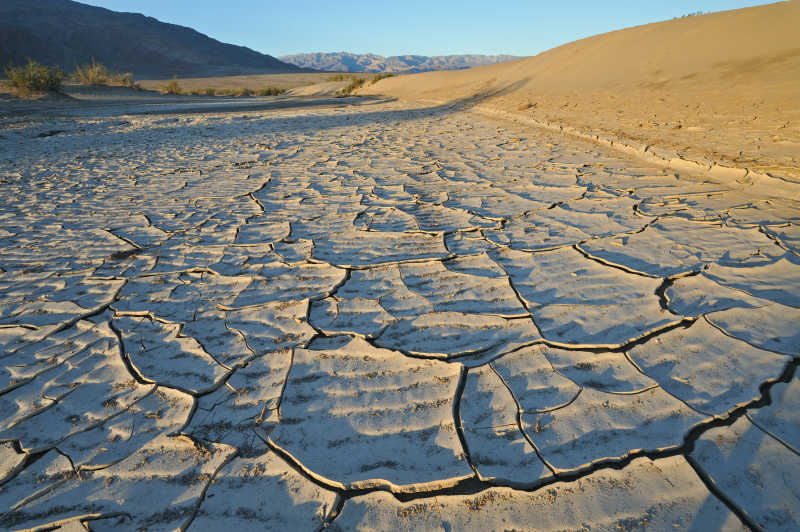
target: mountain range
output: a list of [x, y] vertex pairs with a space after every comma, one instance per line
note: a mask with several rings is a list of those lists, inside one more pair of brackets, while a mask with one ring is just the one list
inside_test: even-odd
[[346, 52], [330, 53], [319, 52], [279, 56], [280, 60], [300, 67], [326, 71], [351, 72], [370, 72], [409, 73], [439, 70], [457, 70], [503, 62], [520, 58], [512, 55], [456, 55], [434, 56], [407, 55], [386, 57], [373, 54], [357, 54]]
[[0, 0], [0, 65], [25, 62], [28, 58], [69, 71], [80, 65], [96, 60], [119, 72], [132, 72], [137, 78], [196, 77], [303, 72], [311, 69], [324, 71], [408, 73], [438, 70], [456, 70], [508, 61], [517, 57], [506, 55], [469, 55], [427, 56], [409, 55], [386, 57], [373, 54], [333, 53], [310, 53], [282, 56], [280, 60], [246, 47], [223, 43], [187, 27], [162, 22], [142, 14], [118, 12], [69, 0]]
[[217, 76], [301, 72], [297, 66], [284, 63], [273, 57], [245, 47], [222, 43], [187, 27], [165, 23], [140, 14], [117, 12], [68, 0], [1, 0], [0, 5], [0, 65], [6, 65], [11, 61], [21, 63], [31, 58], [47, 65], [57, 65], [68, 71], [94, 59], [120, 72], [132, 72], [139, 78], [159, 78], [176, 76]]

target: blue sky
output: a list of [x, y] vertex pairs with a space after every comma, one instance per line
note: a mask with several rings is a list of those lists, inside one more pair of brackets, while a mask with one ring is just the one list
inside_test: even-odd
[[621, 28], [663, 20], [700, 10], [705, 12], [726, 10], [768, 3], [737, 0], [447, 0], [225, 0], [82, 0], [86, 3], [118, 11], [143, 13], [163, 21], [191, 27], [221, 41], [245, 46], [270, 55], [321, 51], [328, 52], [347, 51], [355, 53], [441, 55], [465, 53], [531, 55], [576, 39]]

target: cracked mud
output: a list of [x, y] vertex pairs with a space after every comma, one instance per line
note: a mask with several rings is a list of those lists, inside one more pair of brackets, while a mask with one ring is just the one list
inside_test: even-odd
[[800, 205], [788, 199], [754, 196], [742, 188], [657, 169], [589, 143], [451, 110], [377, 103], [263, 112], [77, 117], [3, 124], [0, 223], [0, 529], [173, 530], [458, 529], [668, 528], [797, 530], [800, 526], [800, 381], [795, 370], [800, 358]]

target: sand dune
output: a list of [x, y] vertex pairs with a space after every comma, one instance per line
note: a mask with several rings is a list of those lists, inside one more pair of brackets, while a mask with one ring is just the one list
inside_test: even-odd
[[795, 1], [684, 18], [625, 29], [576, 41], [526, 59], [464, 71], [428, 73], [387, 79], [363, 90], [362, 94], [379, 93], [406, 99], [418, 98], [445, 101], [472, 99], [495, 109], [517, 113], [539, 121], [549, 121], [675, 151], [686, 159], [744, 167], [800, 180], [800, 31], [800, 2]]

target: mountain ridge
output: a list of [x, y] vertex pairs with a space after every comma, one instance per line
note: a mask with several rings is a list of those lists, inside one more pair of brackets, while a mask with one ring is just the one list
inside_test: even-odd
[[138, 77], [201, 76], [218, 76], [247, 74], [301, 72], [299, 67], [284, 63], [273, 57], [242, 46], [223, 43], [188, 27], [162, 22], [142, 14], [119, 12], [68, 0], [4, 0], [0, 5], [0, 64], [21, 63], [30, 58], [49, 65], [56, 65], [66, 70], [95, 59], [118, 71], [132, 72]]
[[326, 71], [349, 72], [411, 73], [441, 70], [459, 70], [519, 59], [520, 57], [502, 54], [498, 55], [465, 54], [453, 55], [429, 56], [415, 55], [383, 56], [369, 53], [365, 54], [358, 54], [347, 52], [314, 52], [279, 56], [280, 60], [300, 67]]

